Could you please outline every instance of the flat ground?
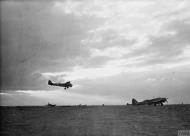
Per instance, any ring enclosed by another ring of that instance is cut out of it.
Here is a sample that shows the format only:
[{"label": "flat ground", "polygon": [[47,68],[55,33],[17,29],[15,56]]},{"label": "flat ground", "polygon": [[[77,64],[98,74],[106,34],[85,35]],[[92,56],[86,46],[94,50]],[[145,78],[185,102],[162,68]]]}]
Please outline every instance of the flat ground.
[{"label": "flat ground", "polygon": [[168,136],[177,135],[178,130],[190,130],[190,105],[169,105],[161,107],[159,106],[133,106],[93,106],[81,107],[77,106],[67,107],[26,107],[1,107],[1,130],[0,134],[7,136],[132,136],[136,135],[157,136],[159,135],[164,136]]}]

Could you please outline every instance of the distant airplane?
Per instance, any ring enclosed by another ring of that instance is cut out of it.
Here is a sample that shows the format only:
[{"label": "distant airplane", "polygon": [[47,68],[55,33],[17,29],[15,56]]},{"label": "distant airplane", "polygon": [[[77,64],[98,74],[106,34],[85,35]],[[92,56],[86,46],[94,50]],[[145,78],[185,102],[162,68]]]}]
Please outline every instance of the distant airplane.
[{"label": "distant airplane", "polygon": [[165,101],[166,103],[168,98],[162,98],[158,97],[158,98],[151,99],[142,101],[143,102],[139,102],[133,98],[132,101],[132,105],[155,105],[153,106],[159,105],[163,106],[163,104]]},{"label": "distant airplane", "polygon": [[55,107],[57,105],[54,104],[50,104],[49,101],[47,106],[50,107]]},{"label": "distant airplane", "polygon": [[52,81],[50,79],[48,82],[48,85],[55,86],[65,87],[63,88],[65,89],[69,89],[67,88],[74,86],[69,82],[71,81],[69,81],[65,83],[52,83]]}]

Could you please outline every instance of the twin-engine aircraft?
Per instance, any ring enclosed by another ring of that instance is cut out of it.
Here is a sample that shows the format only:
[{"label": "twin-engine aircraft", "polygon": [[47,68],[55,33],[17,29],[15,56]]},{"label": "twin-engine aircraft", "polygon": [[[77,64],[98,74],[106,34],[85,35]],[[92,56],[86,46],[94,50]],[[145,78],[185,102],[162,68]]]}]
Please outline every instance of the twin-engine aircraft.
[{"label": "twin-engine aircraft", "polygon": [[71,81],[69,81],[65,83],[53,83],[50,79],[48,82],[48,85],[55,86],[64,87],[64,89],[69,89],[67,88],[74,86],[69,82]]},{"label": "twin-engine aircraft", "polygon": [[142,101],[143,102],[139,102],[133,98],[132,101],[132,105],[155,105],[153,106],[159,105],[163,106],[163,104],[165,101],[166,103],[168,98],[162,98],[158,97],[158,98],[151,99]]}]

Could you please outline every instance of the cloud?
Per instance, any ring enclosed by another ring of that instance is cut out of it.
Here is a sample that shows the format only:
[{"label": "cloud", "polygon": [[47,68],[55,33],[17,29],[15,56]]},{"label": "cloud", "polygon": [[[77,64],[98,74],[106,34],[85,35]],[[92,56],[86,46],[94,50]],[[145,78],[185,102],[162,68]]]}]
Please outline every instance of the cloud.
[{"label": "cloud", "polygon": [[56,77],[56,79],[60,79],[58,78],[61,77],[63,81],[65,77],[67,80],[71,80],[75,81],[73,80],[89,79],[96,79],[109,76],[115,75],[119,73],[120,71],[116,68],[118,67],[113,68],[115,67],[109,67],[93,68],[87,68],[79,67],[75,67],[73,71],[69,72],[52,72],[48,73],[48,72],[41,73],[42,75],[43,76],[49,79],[52,77]]},{"label": "cloud", "polygon": [[[174,71],[179,68],[179,73],[184,71],[189,72],[190,35],[189,0],[180,1],[176,0],[162,1],[157,0],[153,2],[151,1],[105,0],[66,0],[64,1],[33,2],[5,1],[1,2],[2,6],[1,31],[2,47],[1,45],[2,57],[2,66],[1,74],[3,90],[26,90],[24,91],[35,90],[56,90],[56,88],[52,88],[47,85],[47,80],[51,79],[56,82],[64,82],[70,79],[76,86],[74,90],[80,95],[88,94],[105,96],[109,94],[121,98],[124,96],[136,96],[141,97],[157,95],[167,95],[172,92],[170,91],[171,82],[163,75],[170,71]],[[186,83],[187,78],[182,78],[177,82],[173,93],[179,96],[179,89],[183,90],[183,96],[190,95],[185,91],[190,87]],[[153,69],[158,75],[151,76]],[[180,87],[182,81],[185,83]]]},{"label": "cloud", "polygon": [[[54,103],[57,105],[77,105],[81,104],[96,105],[106,104],[110,105],[111,104],[115,105],[117,104],[121,104],[121,100],[116,97],[112,96],[89,95],[87,94],[79,94],[71,92],[68,92],[68,93],[62,90],[46,91],[48,90],[20,90],[12,91],[8,90],[10,91],[5,91],[8,93],[0,93],[1,98],[2,102],[1,105],[5,106],[10,105],[14,106],[23,105],[27,105],[31,106],[36,105],[47,105],[48,102],[53,103]],[[11,96],[15,95],[14,96],[14,97]]]},{"label": "cloud", "polygon": [[2,21],[1,19],[2,28],[1,32],[2,46],[2,87],[4,89],[22,88],[24,89],[28,88],[33,88],[33,80],[31,74],[36,71],[66,71],[72,67],[77,62],[78,58],[83,58],[89,56],[89,52],[88,49],[81,45],[80,42],[81,38],[85,36],[86,28],[82,26],[85,25],[81,20],[75,20],[76,18],[65,16],[57,16],[52,13],[52,3],[46,2],[45,3],[39,2],[39,5],[34,2],[2,2]]},{"label": "cloud", "polygon": [[132,52],[132,57],[133,55],[138,56],[139,54],[143,55],[144,54],[149,56],[150,57],[145,60],[145,63],[149,65],[170,63],[172,62],[176,63],[184,61],[187,61],[188,56],[184,57],[182,57],[184,54],[185,49],[187,54],[188,50],[189,45],[190,47],[190,41],[188,37],[190,36],[190,31],[189,26],[190,26],[189,22],[183,21],[174,21],[165,26],[163,30],[164,31],[173,32],[175,32],[170,34],[158,36],[151,36],[149,39],[149,43],[147,47],[145,48],[139,49]]}]

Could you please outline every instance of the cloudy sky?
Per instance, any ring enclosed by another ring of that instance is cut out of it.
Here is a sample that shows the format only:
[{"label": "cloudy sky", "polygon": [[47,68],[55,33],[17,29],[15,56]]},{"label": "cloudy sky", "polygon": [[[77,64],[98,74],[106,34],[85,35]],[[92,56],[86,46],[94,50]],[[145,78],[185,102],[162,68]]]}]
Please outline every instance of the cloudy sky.
[{"label": "cloudy sky", "polygon": [[[96,104],[122,104],[131,103],[131,97],[140,100],[158,97],[169,97],[169,103],[190,103],[190,17],[190,4],[189,0],[106,0],[80,0],[48,1],[10,1],[1,1],[1,91],[0,95],[1,99],[1,105],[44,105],[48,102],[59,105]],[[58,87],[53,87],[46,85],[49,78],[54,82],[64,82],[70,80],[74,86],[66,91],[62,88]]]}]

